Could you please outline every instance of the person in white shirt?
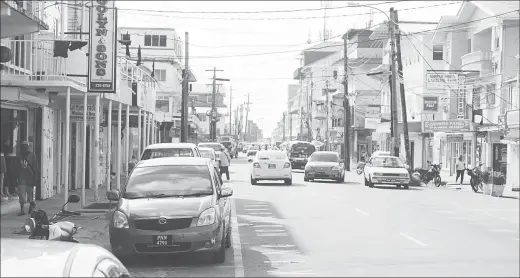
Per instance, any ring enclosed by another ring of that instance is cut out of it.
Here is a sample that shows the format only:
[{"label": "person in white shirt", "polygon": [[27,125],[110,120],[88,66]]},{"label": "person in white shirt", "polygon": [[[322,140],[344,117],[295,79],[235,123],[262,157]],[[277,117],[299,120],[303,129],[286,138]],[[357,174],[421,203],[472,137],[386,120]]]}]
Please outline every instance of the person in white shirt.
[{"label": "person in white shirt", "polygon": [[456,163],[456,183],[460,175],[460,182],[461,186],[463,184],[464,174],[466,166],[464,160],[463,162],[463,157],[464,156],[460,155]]},{"label": "person in white shirt", "polygon": [[231,159],[229,154],[228,153],[226,148],[222,148],[222,150],[219,155],[220,161],[220,166],[219,164],[220,172],[221,177],[225,172],[227,180],[229,180],[230,179],[229,174],[229,169],[230,161]]}]

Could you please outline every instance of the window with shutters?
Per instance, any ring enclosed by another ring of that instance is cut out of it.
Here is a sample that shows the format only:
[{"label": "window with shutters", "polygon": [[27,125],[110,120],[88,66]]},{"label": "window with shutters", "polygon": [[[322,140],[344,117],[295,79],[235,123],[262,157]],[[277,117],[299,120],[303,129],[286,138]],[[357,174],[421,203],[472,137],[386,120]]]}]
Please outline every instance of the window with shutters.
[{"label": "window with shutters", "polygon": [[162,47],[166,47],[167,45],[167,36],[165,35],[145,35],[145,46],[153,46],[153,47],[157,46]]},{"label": "window with shutters", "polygon": [[145,46],[149,46],[153,45],[151,43],[152,39],[150,38],[153,36],[149,35],[145,35],[145,40],[144,44]]},{"label": "window with shutters", "polygon": [[433,45],[433,60],[443,60],[443,45]]},{"label": "window with shutters", "polygon": [[154,78],[158,81],[166,81],[166,70],[164,69],[156,69],[154,72]]},{"label": "window with shutters", "polygon": [[491,84],[491,85],[486,86],[486,92],[487,98],[486,96],[487,102],[487,108],[491,108],[496,102],[495,90],[496,88],[495,84]]},{"label": "window with shutters", "polygon": [[168,46],[167,45],[167,36],[165,35],[160,35],[159,40],[159,46],[164,47]]},{"label": "window with shutters", "polygon": [[513,101],[514,86],[510,84],[511,85],[504,86],[506,87],[502,89],[501,111],[500,115],[501,114],[503,115],[504,114],[508,111],[513,109],[512,101]]},{"label": "window with shutters", "polygon": [[467,44],[467,53],[471,53],[472,51],[472,41],[471,39],[472,38],[468,39]]}]

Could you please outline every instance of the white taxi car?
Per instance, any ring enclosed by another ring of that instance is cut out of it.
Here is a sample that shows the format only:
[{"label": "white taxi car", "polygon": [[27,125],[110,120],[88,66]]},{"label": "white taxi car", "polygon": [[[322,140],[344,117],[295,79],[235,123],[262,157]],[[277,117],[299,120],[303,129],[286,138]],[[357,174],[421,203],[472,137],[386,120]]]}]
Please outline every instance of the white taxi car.
[{"label": "white taxi car", "polygon": [[251,171],[251,184],[256,185],[259,180],[283,180],[287,186],[292,184],[292,173],[291,164],[285,152],[281,151],[265,150],[261,150],[263,151],[258,151],[252,162]]},{"label": "white taxi car", "polygon": [[388,156],[376,156],[378,157],[371,158],[368,163],[366,163],[364,170],[364,176],[365,186],[372,187],[376,184],[392,185],[396,185],[399,187],[403,186],[405,189],[409,189],[410,176],[405,164],[398,157]]}]

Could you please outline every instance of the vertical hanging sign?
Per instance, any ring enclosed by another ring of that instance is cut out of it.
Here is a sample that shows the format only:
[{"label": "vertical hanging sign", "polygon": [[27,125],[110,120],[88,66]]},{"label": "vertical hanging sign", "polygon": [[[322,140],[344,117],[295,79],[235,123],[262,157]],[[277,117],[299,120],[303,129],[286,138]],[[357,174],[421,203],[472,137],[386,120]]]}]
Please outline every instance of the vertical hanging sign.
[{"label": "vertical hanging sign", "polygon": [[88,78],[88,91],[98,93],[115,93],[116,89],[117,41],[117,31],[115,1],[101,0],[94,0],[90,9],[89,55]]}]

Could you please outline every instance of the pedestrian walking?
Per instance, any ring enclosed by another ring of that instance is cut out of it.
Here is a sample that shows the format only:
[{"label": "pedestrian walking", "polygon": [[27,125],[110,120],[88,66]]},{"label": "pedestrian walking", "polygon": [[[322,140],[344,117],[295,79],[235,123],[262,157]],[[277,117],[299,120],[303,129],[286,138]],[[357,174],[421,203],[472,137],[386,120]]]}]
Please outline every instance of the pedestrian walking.
[{"label": "pedestrian walking", "polygon": [[20,151],[20,166],[18,174],[18,189],[20,208],[20,215],[25,215],[24,207],[25,203],[30,203],[28,213],[29,211],[29,215],[35,207],[34,197],[35,191],[35,187],[39,186],[40,176],[40,170],[38,162],[35,155],[30,151],[29,144],[26,140],[21,144]]},{"label": "pedestrian walking", "polygon": [[128,173],[129,175],[137,163],[138,161],[136,159],[135,155],[132,155],[132,159],[129,161],[128,166]]},{"label": "pedestrian walking", "polygon": [[229,179],[230,181],[229,171],[229,167],[231,158],[230,157],[228,153],[226,148],[222,148],[221,151],[220,155],[219,153],[220,163],[219,167],[220,169],[220,174],[222,178],[223,173],[225,173],[228,181]]},{"label": "pedestrian walking", "polygon": [[456,163],[456,183],[459,178],[460,175],[460,182],[461,186],[463,184],[464,174],[466,166],[465,162],[463,161],[463,157],[464,156],[460,155]]}]

